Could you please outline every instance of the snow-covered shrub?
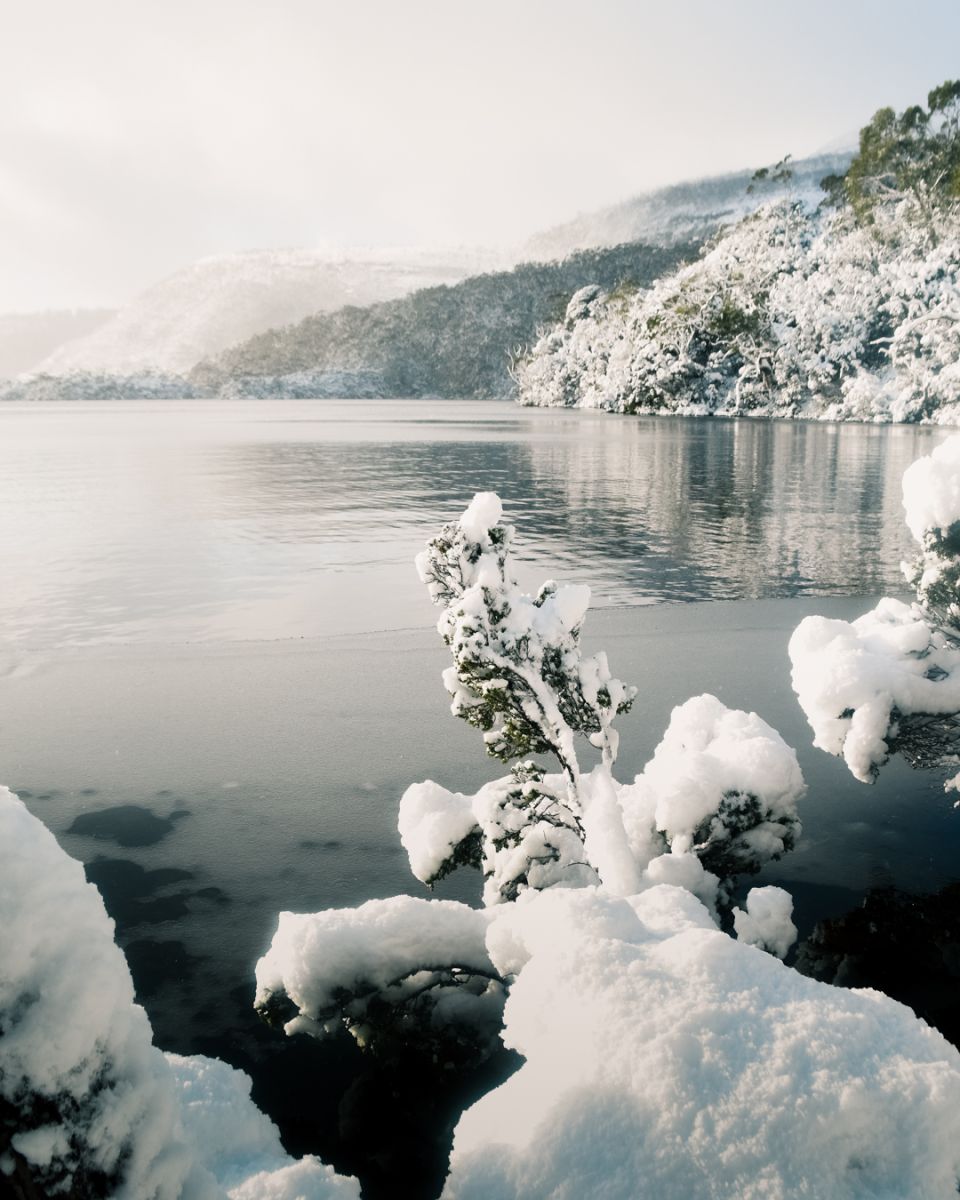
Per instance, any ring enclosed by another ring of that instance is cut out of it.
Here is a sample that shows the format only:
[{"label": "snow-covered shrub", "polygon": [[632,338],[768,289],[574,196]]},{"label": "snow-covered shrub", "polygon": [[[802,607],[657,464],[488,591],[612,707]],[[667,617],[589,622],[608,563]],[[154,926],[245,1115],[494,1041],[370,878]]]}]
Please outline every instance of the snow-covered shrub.
[{"label": "snow-covered shrub", "polygon": [[674,709],[667,732],[643,772],[619,792],[626,828],[636,860],[655,870],[653,854],[695,855],[706,870],[728,888],[738,875],[753,873],[792,848],[800,829],[795,803],[804,793],[804,782],[795,754],[775,730],[755,714],[727,709],[716,697],[703,694]]},{"label": "snow-covered shrub", "polygon": [[[275,1126],[251,1104],[249,1078],[216,1060],[166,1057],[154,1046],[146,1013],[134,1003],[133,983],[97,889],[86,882],[82,866],[63,852],[52,835],[7,788],[0,788],[0,1193],[29,1197],[61,1195],[137,1200],[293,1200],[358,1200],[358,1186],[311,1157],[295,1165],[283,1151]],[[298,1191],[285,1187],[291,1169],[298,1175]]]},{"label": "snow-covered shrub", "polygon": [[899,753],[913,766],[957,768],[960,758],[960,554],[960,435],[955,435],[907,468],[903,485],[907,522],[920,548],[917,559],[903,566],[905,575],[915,588],[918,602],[909,605],[892,598],[883,599],[873,610],[852,622],[809,616],[799,625],[789,643],[794,688],[815,734],[814,744],[828,752],[843,757],[854,776],[868,783],[892,754]]},{"label": "snow-covered shrub", "polygon": [[485,912],[456,902],[431,901],[401,896],[367,902],[357,908],[306,914],[283,913],[268,953],[258,962],[256,1008],[269,1023],[282,1026],[287,1034],[302,1032],[323,1036],[344,1024],[360,1045],[381,1046],[399,1040],[455,1044],[462,1027],[464,1046],[491,1043],[499,1033],[504,995],[502,981],[492,964],[484,941],[488,922]]},{"label": "snow-covered shrub", "polygon": [[738,940],[768,951],[780,959],[784,958],[796,940],[798,931],[792,920],[793,898],[783,889],[773,885],[751,889],[747,897],[745,909],[733,908],[734,927]]},{"label": "snow-covered shrub", "polygon": [[[645,773],[624,787],[612,775],[619,740],[612,721],[628,709],[636,691],[611,675],[605,653],[584,656],[580,642],[590,589],[546,583],[534,597],[522,592],[515,580],[510,552],[515,529],[503,522],[500,499],[484,492],[418,556],[417,567],[433,601],[443,609],[437,626],[454,658],[443,677],[453,713],[481,730],[489,754],[512,765],[508,775],[485,784],[474,796],[454,792],[431,780],[410,786],[401,800],[398,827],[414,875],[429,886],[462,865],[482,868],[486,914],[453,902],[419,901],[404,897],[311,915],[282,914],[271,948],[258,967],[257,1009],[287,1031],[324,1036],[344,1024],[361,1044],[384,1045],[397,1038],[435,1044],[447,1028],[452,1041],[484,1051],[494,1045],[509,977],[498,972],[487,945],[503,914],[531,893],[602,886],[608,894],[630,896],[668,882],[699,896],[713,913],[728,902],[735,878],[790,850],[799,828],[795,804],[805,788],[794,752],[757,715],[731,711],[713,696],[701,696],[676,709],[666,735]],[[584,771],[578,735],[599,752],[599,763]],[[560,771],[553,773],[530,755],[552,755]]]}]

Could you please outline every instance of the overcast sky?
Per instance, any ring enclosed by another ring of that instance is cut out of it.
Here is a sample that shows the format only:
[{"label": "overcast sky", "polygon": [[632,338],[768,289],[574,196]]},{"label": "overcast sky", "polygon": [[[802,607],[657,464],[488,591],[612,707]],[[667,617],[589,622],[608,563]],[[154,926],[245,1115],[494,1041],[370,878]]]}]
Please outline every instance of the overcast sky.
[{"label": "overcast sky", "polygon": [[254,247],[503,243],[665,182],[807,154],[858,128],[877,107],[922,101],[932,84],[960,75],[960,3],[874,0],[672,0],[486,1],[469,6],[452,0],[257,0],[0,0],[0,312],[115,303],[206,253]]}]

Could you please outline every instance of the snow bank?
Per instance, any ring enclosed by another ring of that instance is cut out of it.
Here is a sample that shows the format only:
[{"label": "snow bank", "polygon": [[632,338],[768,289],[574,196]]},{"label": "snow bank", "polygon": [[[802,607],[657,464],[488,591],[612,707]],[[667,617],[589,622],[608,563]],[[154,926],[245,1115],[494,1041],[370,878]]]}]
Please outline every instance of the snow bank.
[{"label": "snow bank", "polygon": [[531,1200],[601,1196],[606,1200],[635,1200],[638,1195],[704,1200],[725,1196],[746,1200],[784,1200],[801,1195],[847,1199],[954,1197],[960,1168],[960,1053],[904,1007],[873,991],[844,991],[804,978],[769,955],[720,933],[688,892],[660,886],[627,903],[590,889],[532,894],[491,926],[491,950],[501,969],[520,967],[505,1010],[505,1040],[527,1059],[518,1073],[467,1111],[456,1129],[446,1200]]},{"label": "snow bank", "polygon": [[[72,1189],[78,1195],[104,1195],[123,1200],[223,1200],[225,1187],[240,1200],[301,1196],[305,1200],[358,1197],[356,1182],[336,1176],[314,1159],[296,1167],[304,1185],[298,1193],[283,1189],[293,1162],[283,1153],[275,1128],[249,1101],[250,1080],[216,1060],[167,1058],[154,1046],[146,1013],[135,1004],[131,978],[97,889],[86,882],[82,866],[63,852],[52,835],[7,788],[0,788],[0,1191],[3,1174],[17,1169],[45,1193]],[[251,1171],[263,1183],[247,1189]],[[21,1162],[2,1150],[7,1141]]]},{"label": "snow bank", "polygon": [[354,1179],[341,1176],[312,1155],[295,1162],[284,1151],[276,1127],[256,1108],[250,1097],[251,1081],[247,1075],[216,1059],[199,1056],[166,1055],[178,1086],[180,1107],[187,1136],[198,1160],[215,1176],[231,1200],[360,1200],[359,1183]]},{"label": "snow bank", "polygon": [[97,890],[86,882],[82,866],[65,855],[50,832],[6,788],[0,788],[0,1096],[14,1108],[17,1124],[12,1147],[27,1160],[34,1180],[44,1189],[62,1183],[82,1191],[106,1180],[109,1193],[137,1200],[217,1196],[213,1178],[198,1165],[184,1135],[172,1074],[159,1050],[154,1048],[147,1016],[135,1003],[131,979]]}]

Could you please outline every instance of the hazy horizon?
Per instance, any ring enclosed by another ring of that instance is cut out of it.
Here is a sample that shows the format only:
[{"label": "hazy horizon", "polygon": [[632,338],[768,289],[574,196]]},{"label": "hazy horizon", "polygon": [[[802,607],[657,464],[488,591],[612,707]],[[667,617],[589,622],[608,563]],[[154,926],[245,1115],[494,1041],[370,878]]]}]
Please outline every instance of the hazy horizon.
[{"label": "hazy horizon", "polygon": [[18,50],[0,82],[0,244],[6,269],[0,282],[0,312],[115,306],[200,257],[250,249],[513,245],[544,229],[661,186],[815,153],[852,134],[879,106],[922,102],[931,86],[955,74],[960,11],[940,2],[918,4],[907,22],[894,4],[856,1],[837,11],[821,0],[798,10],[743,0],[721,11],[702,0],[685,0],[670,7],[609,1],[585,9],[568,1],[510,6],[499,0],[475,12],[426,0],[399,8],[370,0],[349,10],[307,0],[287,0],[267,11],[249,3],[171,1],[160,10],[101,0],[79,7],[62,0],[44,0],[3,17],[6,43]]}]

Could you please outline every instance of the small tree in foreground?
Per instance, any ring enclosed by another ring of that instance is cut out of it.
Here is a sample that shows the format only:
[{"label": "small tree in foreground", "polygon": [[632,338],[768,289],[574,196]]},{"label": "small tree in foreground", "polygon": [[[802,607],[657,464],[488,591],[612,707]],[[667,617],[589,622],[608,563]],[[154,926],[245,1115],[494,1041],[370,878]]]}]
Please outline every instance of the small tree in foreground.
[{"label": "small tree in foreground", "polygon": [[[790,849],[799,828],[795,802],[805,789],[794,752],[757,715],[731,711],[713,696],[700,696],[677,708],[656,755],[633,784],[622,786],[612,776],[619,742],[614,720],[629,711],[637,691],[612,675],[604,652],[584,655],[580,642],[591,591],[548,581],[531,597],[516,583],[510,554],[515,529],[503,521],[499,497],[480,493],[457,521],[446,525],[417,560],[417,569],[441,615],[437,626],[454,659],[443,676],[454,714],[480,730],[489,755],[511,765],[508,774],[465,796],[430,780],[410,786],[400,802],[399,829],[414,875],[429,886],[465,865],[483,870],[485,911],[450,902],[401,897],[313,915],[282,914],[273,946],[258,966],[257,1010],[290,1032],[322,1036],[345,1025],[361,1044],[379,1046],[418,1038],[431,1045],[458,1043],[469,1053],[494,1045],[511,972],[496,969],[489,944],[499,910],[548,889],[595,887],[615,896],[632,896],[663,882],[682,886],[697,895],[715,915],[729,904],[733,881]],[[767,906],[780,923],[779,933],[765,941],[751,924],[756,944],[785,945],[781,908]],[[580,762],[585,752],[599,758],[589,771]]]}]

